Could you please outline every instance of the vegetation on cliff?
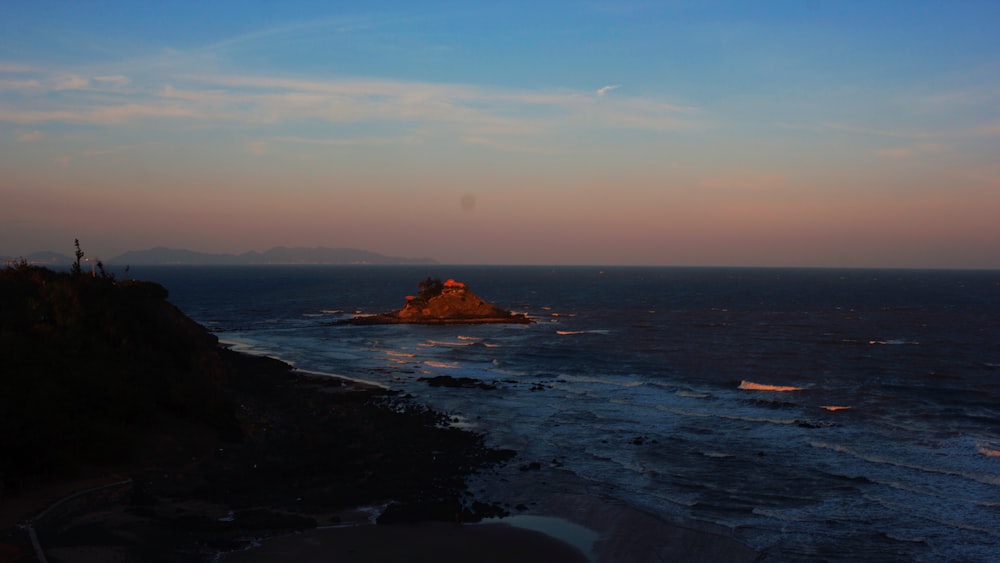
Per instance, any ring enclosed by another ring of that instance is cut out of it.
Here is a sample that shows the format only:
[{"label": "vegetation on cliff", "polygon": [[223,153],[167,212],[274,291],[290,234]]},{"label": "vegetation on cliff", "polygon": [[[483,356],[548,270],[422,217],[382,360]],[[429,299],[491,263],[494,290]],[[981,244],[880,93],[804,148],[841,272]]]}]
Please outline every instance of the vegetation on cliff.
[{"label": "vegetation on cliff", "polygon": [[77,261],[70,273],[61,273],[23,263],[0,270],[0,363],[0,453],[0,490],[11,489],[27,478],[51,478],[75,474],[83,465],[124,463],[132,457],[140,431],[154,427],[165,415],[191,419],[227,439],[238,440],[242,434],[225,388],[228,373],[215,352],[216,339],[166,301],[167,291],[159,284],[131,280],[119,282],[102,270],[100,276],[82,272]]}]

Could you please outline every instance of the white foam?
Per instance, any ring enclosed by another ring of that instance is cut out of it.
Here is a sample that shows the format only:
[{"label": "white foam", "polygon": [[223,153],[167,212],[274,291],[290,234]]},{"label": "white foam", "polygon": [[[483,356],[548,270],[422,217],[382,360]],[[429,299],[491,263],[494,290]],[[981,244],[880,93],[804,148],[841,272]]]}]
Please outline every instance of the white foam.
[{"label": "white foam", "polygon": [[419,346],[424,347],[434,347],[438,346],[449,347],[463,347],[470,346],[474,344],[473,342],[459,342],[445,341],[429,340],[419,344]]},{"label": "white foam", "polygon": [[401,352],[389,350],[385,350],[387,351],[383,351],[384,354],[391,357],[410,358],[415,357],[415,354],[411,353]]},{"label": "white foam", "polygon": [[749,390],[781,392],[794,392],[804,390],[800,387],[774,385],[762,384],[751,382],[746,380],[742,380],[739,386],[740,389]]}]

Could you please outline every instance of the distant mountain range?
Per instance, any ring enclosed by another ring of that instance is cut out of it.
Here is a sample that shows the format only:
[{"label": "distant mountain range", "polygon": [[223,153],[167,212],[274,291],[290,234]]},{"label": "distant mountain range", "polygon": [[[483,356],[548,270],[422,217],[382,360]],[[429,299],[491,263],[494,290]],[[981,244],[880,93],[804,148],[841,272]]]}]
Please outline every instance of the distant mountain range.
[{"label": "distant mountain range", "polygon": [[[103,262],[109,265],[291,265],[297,264],[332,265],[367,264],[382,265],[423,264],[437,264],[432,258],[412,258],[392,257],[365,250],[349,248],[307,247],[276,247],[261,253],[252,251],[237,255],[227,254],[206,253],[182,249],[174,249],[163,247],[158,247],[145,250],[129,251]],[[24,256],[25,260],[32,264],[55,265],[67,265],[73,263],[73,258],[53,252],[39,252]]]}]

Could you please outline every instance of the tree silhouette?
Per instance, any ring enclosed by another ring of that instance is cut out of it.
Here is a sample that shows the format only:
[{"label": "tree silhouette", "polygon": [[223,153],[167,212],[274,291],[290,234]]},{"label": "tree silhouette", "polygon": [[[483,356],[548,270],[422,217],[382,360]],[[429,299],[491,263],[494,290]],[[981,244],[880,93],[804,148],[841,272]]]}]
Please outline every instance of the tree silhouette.
[{"label": "tree silhouette", "polygon": [[75,254],[76,260],[71,266],[71,274],[75,277],[82,275],[81,260],[84,258],[85,254],[81,249],[79,239],[74,239],[75,250]]}]

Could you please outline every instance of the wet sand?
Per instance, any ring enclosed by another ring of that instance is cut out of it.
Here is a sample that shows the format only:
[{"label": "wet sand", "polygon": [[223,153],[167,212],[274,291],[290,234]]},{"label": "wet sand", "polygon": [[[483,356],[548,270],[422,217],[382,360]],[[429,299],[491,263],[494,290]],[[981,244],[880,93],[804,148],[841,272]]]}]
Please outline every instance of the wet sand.
[{"label": "wet sand", "polygon": [[544,500],[545,508],[541,513],[522,514],[481,524],[424,523],[393,525],[360,524],[333,528],[312,530],[267,540],[261,546],[226,555],[224,561],[238,563],[264,563],[278,561],[325,562],[329,561],[348,562],[396,561],[454,563],[471,561],[506,562],[658,563],[669,561],[750,563],[758,559],[758,553],[726,535],[724,530],[696,529],[667,522],[614,501],[584,495],[558,494]]},{"label": "wet sand", "polygon": [[542,533],[518,528],[505,524],[472,524],[466,525],[435,522],[428,523],[385,525],[365,525],[316,530],[269,540],[260,547],[227,555],[223,561],[237,563],[260,563],[280,561],[294,561],[302,563],[339,562],[388,562],[439,563],[476,561],[482,563],[505,563],[515,561],[521,563],[551,563],[556,562],[585,563],[589,560],[577,549]]}]

